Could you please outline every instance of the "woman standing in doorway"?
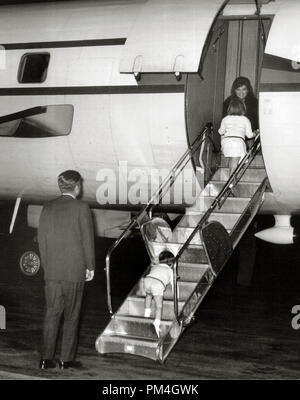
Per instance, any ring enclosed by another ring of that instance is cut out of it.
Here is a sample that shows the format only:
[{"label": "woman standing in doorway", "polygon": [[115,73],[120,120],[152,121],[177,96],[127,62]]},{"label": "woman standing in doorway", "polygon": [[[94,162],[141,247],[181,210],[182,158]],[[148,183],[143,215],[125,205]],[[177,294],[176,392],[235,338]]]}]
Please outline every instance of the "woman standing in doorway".
[{"label": "woman standing in doorway", "polygon": [[226,116],[230,101],[237,99],[243,102],[245,109],[245,116],[250,120],[251,126],[253,133],[259,129],[258,120],[258,101],[253,92],[253,90],[249,79],[245,77],[240,76],[234,80],[231,90],[231,95],[224,101],[223,106],[223,118]]}]

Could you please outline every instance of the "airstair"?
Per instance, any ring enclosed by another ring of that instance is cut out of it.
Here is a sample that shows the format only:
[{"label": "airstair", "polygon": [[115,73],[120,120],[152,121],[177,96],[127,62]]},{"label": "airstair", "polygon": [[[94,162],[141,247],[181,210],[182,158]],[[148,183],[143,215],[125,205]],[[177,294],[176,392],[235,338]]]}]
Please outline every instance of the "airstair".
[{"label": "airstair", "polygon": [[[231,176],[229,176],[228,159],[222,157],[219,168],[212,175],[194,205],[188,208],[167,241],[163,235],[151,241],[147,237],[147,225],[153,223],[160,227],[161,232],[167,229],[162,219],[157,217],[152,218],[152,212],[158,197],[163,196],[164,184],[169,185],[170,180],[174,181],[191,156],[210,139],[212,125],[207,125],[199,137],[176,164],[158,191],[141,212],[131,223],[109,250],[106,259],[107,291],[108,306],[111,317],[109,324],[96,340],[96,349],[100,354],[109,353],[124,353],[137,355],[164,362],[170,352],[186,328],[193,319],[197,309],[231,255],[233,251],[262,204],[268,183],[262,156],[259,152],[260,148],[259,134],[250,149]],[[152,301],[151,318],[144,318],[144,304],[145,294],[142,281],[149,271],[149,266],[116,313],[112,309],[110,286],[110,258],[112,253],[122,240],[130,234],[136,225],[140,227],[150,258],[167,248],[175,255],[173,268],[174,274],[174,287],[178,289],[173,291],[170,284],[164,294],[163,311],[160,336],[158,337],[153,326],[154,308],[154,301]]]}]

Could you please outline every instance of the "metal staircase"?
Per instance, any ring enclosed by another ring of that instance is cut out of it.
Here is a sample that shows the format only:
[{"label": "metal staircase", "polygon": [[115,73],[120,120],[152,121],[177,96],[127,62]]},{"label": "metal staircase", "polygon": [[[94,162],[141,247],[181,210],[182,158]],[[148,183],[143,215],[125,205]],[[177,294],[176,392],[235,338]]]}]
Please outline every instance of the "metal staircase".
[{"label": "metal staircase", "polygon": [[[151,201],[114,244],[108,253],[106,269],[107,279],[108,306],[111,316],[109,324],[96,341],[96,349],[100,354],[117,352],[138,355],[162,362],[165,360],[183,332],[193,318],[195,312],[229,258],[233,250],[256,214],[263,201],[263,196],[268,184],[262,156],[258,154],[260,147],[259,137],[257,136],[251,148],[230,177],[226,159],[222,157],[220,166],[206,185],[194,205],[186,209],[186,213],[173,231],[171,240],[150,242],[153,250],[158,254],[161,250],[168,249],[175,255],[173,268],[174,272],[174,287],[179,288],[173,292],[169,286],[164,293],[163,312],[160,337],[158,337],[152,324],[154,313],[154,302],[152,302],[151,318],[144,318],[144,299],[143,280],[150,266],[131,291],[119,309],[114,313],[111,306],[110,285],[110,256],[123,238],[127,236],[136,224],[141,226],[148,221],[155,204]],[[211,127],[206,127],[199,139],[187,152],[188,159],[205,141]],[[174,170],[185,163],[182,158],[176,165],[170,176],[174,176]],[[235,197],[231,197],[233,187],[235,191]],[[163,184],[159,193],[163,195]]]}]

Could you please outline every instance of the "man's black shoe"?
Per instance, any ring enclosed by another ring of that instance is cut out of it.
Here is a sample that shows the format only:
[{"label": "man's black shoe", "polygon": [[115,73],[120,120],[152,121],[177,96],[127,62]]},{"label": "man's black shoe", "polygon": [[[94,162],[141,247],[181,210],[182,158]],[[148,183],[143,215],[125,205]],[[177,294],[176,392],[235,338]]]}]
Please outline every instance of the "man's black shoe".
[{"label": "man's black shoe", "polygon": [[41,359],[39,363],[39,368],[42,369],[54,368],[56,367],[56,363],[53,360],[49,359]]},{"label": "man's black shoe", "polygon": [[59,361],[59,368],[61,369],[76,368],[80,368],[82,367],[82,363],[79,361]]}]

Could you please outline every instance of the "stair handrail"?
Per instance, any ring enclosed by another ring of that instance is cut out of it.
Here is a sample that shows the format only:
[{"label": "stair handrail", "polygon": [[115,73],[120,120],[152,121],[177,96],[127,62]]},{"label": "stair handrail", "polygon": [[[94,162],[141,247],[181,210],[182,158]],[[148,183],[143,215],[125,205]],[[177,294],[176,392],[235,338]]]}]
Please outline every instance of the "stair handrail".
[{"label": "stair handrail", "polygon": [[174,183],[181,172],[206,138],[213,129],[212,123],[207,123],[200,133],[188,147],[184,153],[178,160],[155,192],[150,198],[147,203],[136,216],[131,219],[131,221],[127,227],[122,233],[114,242],[107,251],[105,261],[106,265],[105,270],[106,274],[107,292],[107,304],[110,316],[113,316],[113,311],[111,297],[110,268],[111,264],[111,258],[112,254],[123,240],[130,235],[132,229],[142,221],[144,217],[152,212],[152,208],[157,204],[159,204],[164,196],[167,192],[162,192],[166,187],[171,188]]},{"label": "stair handrail", "polygon": [[177,287],[179,278],[178,273],[178,266],[179,260],[183,253],[190,244],[192,240],[196,234],[206,222],[209,217],[218,205],[219,209],[224,202],[223,200],[221,204],[222,197],[226,199],[232,190],[239,181],[251,163],[261,146],[260,140],[260,135],[258,132],[251,147],[235,169],[222,189],[208,209],[204,214],[194,229],[178,252],[174,258],[173,267],[173,296],[174,314],[177,321],[180,326],[184,321],[180,321],[178,313],[178,300]]}]

